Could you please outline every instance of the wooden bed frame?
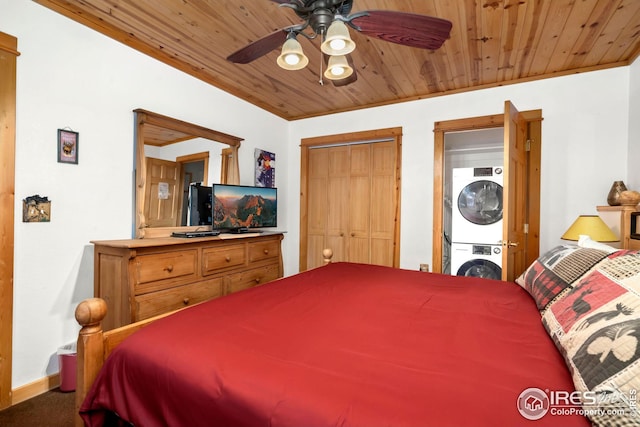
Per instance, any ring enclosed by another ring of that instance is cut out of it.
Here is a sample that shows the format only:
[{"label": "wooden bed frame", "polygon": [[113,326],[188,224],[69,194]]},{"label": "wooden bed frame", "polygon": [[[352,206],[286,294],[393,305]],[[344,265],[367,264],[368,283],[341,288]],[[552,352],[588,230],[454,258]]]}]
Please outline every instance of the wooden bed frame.
[{"label": "wooden bed frame", "polygon": [[[103,331],[101,323],[107,313],[107,304],[102,298],[88,298],[77,305],[75,312],[75,317],[81,328],[79,332],[77,344],[77,372],[76,383],[75,426],[82,427],[84,424],[79,414],[79,409],[94,381],[104,362],[114,348],[130,335],[138,330],[154,321],[176,312],[170,312],[108,331]],[[329,248],[322,251],[324,265],[330,263],[333,253]]]}]

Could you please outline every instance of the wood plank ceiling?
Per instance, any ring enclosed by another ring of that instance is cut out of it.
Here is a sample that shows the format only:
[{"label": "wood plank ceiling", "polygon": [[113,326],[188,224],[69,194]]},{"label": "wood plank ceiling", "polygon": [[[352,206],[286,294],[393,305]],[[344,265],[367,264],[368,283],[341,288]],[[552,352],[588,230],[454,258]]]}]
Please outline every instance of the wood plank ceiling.
[{"label": "wood plank ceiling", "polygon": [[33,0],[47,7],[155,58],[288,120],[292,120],[525,81],[630,64],[640,53],[640,0],[355,0],[352,13],[364,10],[394,10],[434,16],[453,22],[450,39],[436,52],[403,46],[367,37],[351,29],[351,36],[357,46],[352,56],[358,75],[357,81],[347,86],[335,87],[327,79],[321,86],[319,75],[321,59],[318,41],[300,40],[310,63],[304,70],[287,72],[276,65],[279,48],[247,65],[231,64],[226,57],[247,44],[277,30],[300,22],[293,11],[268,0]]}]

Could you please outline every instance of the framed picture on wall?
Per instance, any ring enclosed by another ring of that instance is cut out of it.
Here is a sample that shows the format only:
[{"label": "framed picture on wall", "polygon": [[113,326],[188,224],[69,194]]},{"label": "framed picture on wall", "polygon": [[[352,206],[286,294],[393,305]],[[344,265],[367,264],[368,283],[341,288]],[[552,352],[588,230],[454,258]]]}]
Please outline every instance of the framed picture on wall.
[{"label": "framed picture on wall", "polygon": [[65,163],[78,164],[78,156],[79,134],[73,131],[64,129],[58,129],[58,162]]},{"label": "framed picture on wall", "polygon": [[269,187],[271,188],[276,187],[275,176],[275,154],[267,151],[255,148],[255,186],[262,187]]},{"label": "framed picture on wall", "polygon": [[48,197],[42,197],[38,195],[34,195],[23,199],[23,222],[50,222],[51,210],[51,201],[48,200]]}]

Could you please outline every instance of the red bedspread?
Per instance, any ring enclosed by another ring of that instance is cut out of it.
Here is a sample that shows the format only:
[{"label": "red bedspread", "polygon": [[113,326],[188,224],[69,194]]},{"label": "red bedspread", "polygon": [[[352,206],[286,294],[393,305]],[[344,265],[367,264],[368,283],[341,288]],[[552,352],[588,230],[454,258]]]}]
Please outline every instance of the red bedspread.
[{"label": "red bedspread", "polygon": [[524,419],[517,410],[517,397],[527,388],[574,391],[572,381],[564,362],[543,327],[534,302],[525,291],[515,284],[483,279],[457,277],[357,264],[337,263],[198,305],[157,321],[130,337],[111,354],[80,410],[87,425],[99,426],[108,410],[137,426],[500,426],[590,425],[582,416],[554,416],[550,414],[535,422]]}]

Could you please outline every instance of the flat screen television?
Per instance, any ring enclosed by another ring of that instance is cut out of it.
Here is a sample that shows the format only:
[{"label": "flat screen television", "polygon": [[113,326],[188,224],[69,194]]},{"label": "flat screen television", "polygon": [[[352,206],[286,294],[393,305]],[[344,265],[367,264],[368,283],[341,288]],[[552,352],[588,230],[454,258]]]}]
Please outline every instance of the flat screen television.
[{"label": "flat screen television", "polygon": [[188,225],[192,226],[203,225],[212,225],[212,187],[208,186],[203,186],[199,184],[191,184],[189,187],[189,196]]},{"label": "flat screen television", "polygon": [[255,229],[277,226],[277,188],[247,186],[223,184],[214,184],[212,192],[213,198],[213,220],[212,229],[233,232],[245,232]]}]

